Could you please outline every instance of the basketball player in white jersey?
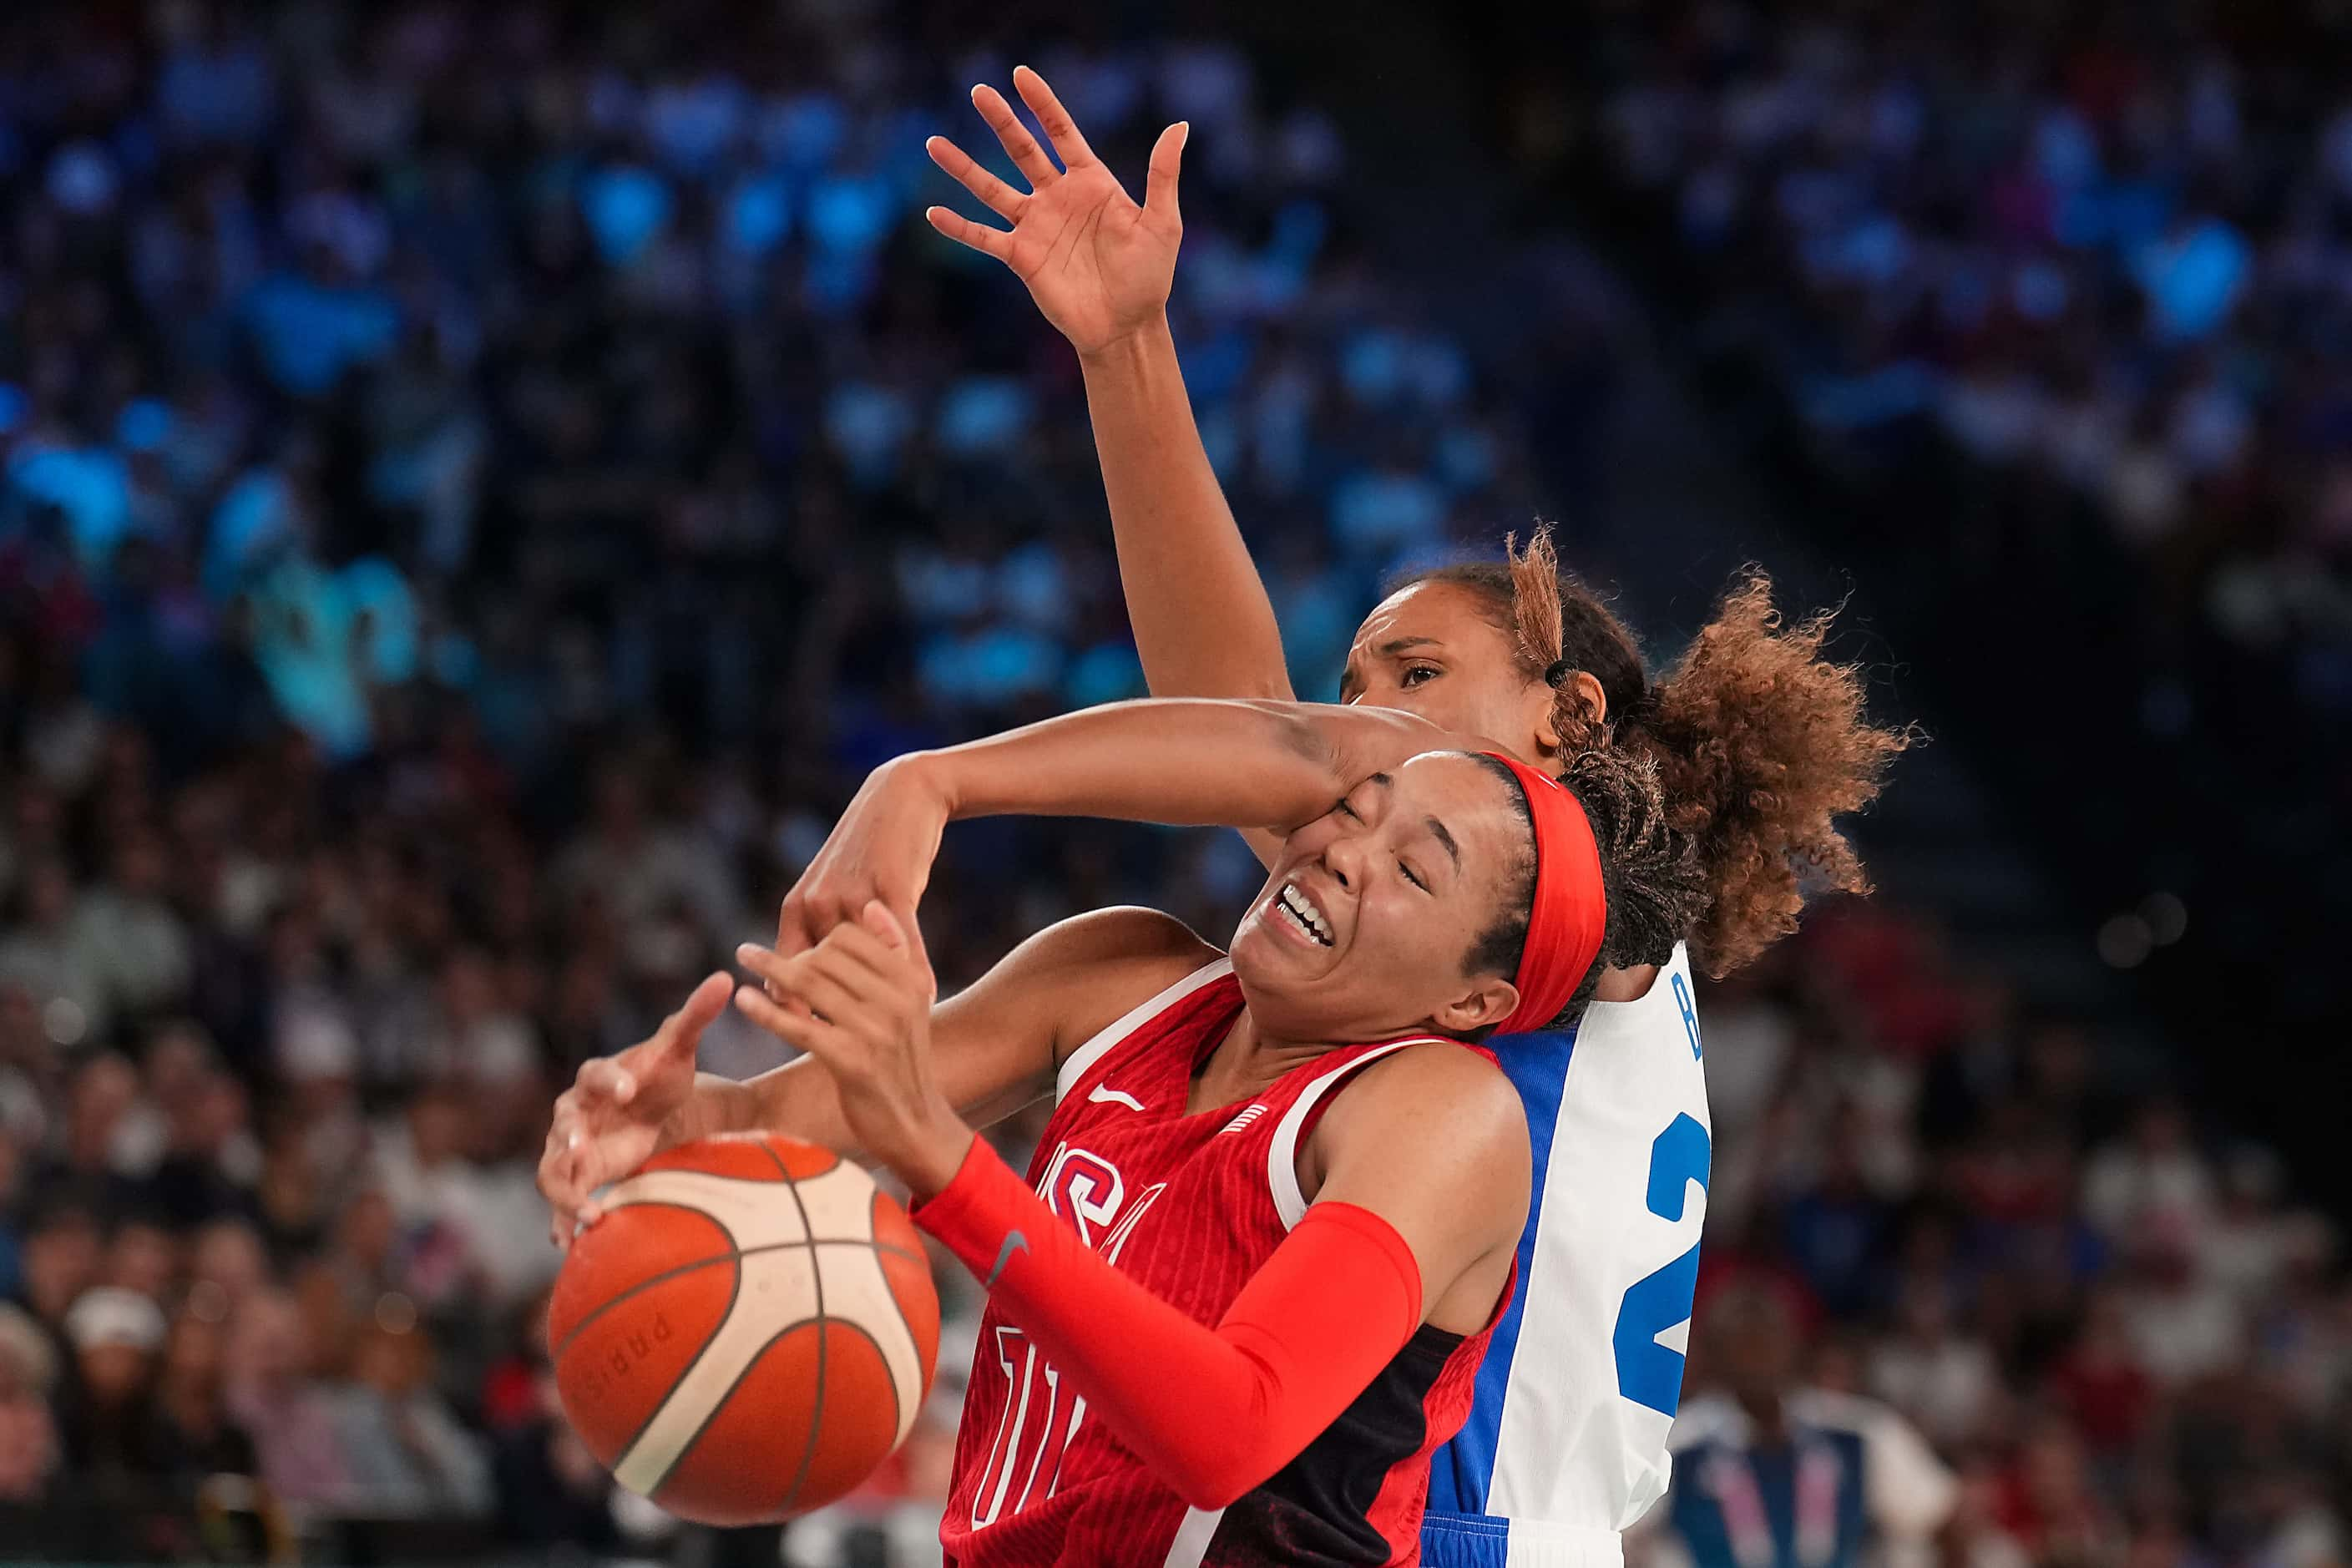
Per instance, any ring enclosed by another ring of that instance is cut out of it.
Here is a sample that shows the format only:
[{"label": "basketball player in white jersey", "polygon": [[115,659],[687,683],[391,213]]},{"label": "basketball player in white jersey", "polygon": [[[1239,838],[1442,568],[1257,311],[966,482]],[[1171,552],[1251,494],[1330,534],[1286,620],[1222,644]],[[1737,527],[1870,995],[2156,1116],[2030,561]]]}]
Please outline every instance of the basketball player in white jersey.
[{"label": "basketball player in white jersey", "polygon": [[[1341,685],[1341,700],[1410,710],[1451,731],[1485,737],[1539,763],[1605,740],[1655,763],[1675,826],[1695,837],[1710,897],[1667,965],[1611,972],[1574,1030],[1510,1037],[1494,1046],[1528,1114],[1538,1182],[1518,1255],[1523,1288],[1496,1333],[1468,1421],[1434,1463],[1423,1547],[1432,1565],[1603,1565],[1621,1561],[1620,1537],[1666,1489],[1666,1434],[1678,1401],[1712,1144],[1691,970],[1722,975],[1793,929],[1803,900],[1799,870],[1820,890],[1864,892],[1868,881],[1834,818],[1868,804],[1905,735],[1866,722],[1858,672],[1822,658],[1826,615],[1783,628],[1760,574],[1736,583],[1713,621],[1663,678],[1653,679],[1630,631],[1591,590],[1559,569],[1542,532],[1506,566],[1476,563],[1422,574],[1376,606],[1359,629]],[[943,138],[929,142],[934,161],[1012,227],[999,230],[935,206],[926,215],[940,233],[1006,263],[1080,355],[1138,649],[1153,695],[1289,698],[1291,689],[1271,605],[1198,438],[1165,311],[1179,244],[1178,169],[1189,126],[1169,126],[1152,151],[1144,204],[1129,199],[1042,79],[1024,67],[1013,82],[1052,142],[1058,168],[992,87],[975,88],[973,101],[1031,188],[1009,186]]]}]

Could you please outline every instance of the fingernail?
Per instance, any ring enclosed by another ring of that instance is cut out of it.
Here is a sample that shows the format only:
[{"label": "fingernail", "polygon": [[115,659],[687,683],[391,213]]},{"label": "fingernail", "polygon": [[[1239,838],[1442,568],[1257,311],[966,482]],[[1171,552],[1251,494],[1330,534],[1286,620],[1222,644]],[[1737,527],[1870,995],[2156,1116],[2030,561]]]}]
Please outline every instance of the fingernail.
[{"label": "fingernail", "polygon": [[748,962],[761,950],[757,945],[747,942],[739,945],[735,954],[739,960]]}]

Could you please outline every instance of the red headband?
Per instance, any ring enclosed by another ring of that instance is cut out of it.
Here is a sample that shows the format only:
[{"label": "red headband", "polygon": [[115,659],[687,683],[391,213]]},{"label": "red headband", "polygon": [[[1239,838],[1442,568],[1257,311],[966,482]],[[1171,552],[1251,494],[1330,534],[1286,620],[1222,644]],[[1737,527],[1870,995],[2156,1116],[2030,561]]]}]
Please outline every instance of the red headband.
[{"label": "red headband", "polygon": [[1606,923],[1606,905],[1598,846],[1586,814],[1576,795],[1552,777],[1513,758],[1489,752],[1510,770],[1521,786],[1533,825],[1537,857],[1536,883],[1528,931],[1515,981],[1520,998],[1518,1008],[1498,1026],[1501,1033],[1543,1030],[1564,1009],[1600,952]]}]

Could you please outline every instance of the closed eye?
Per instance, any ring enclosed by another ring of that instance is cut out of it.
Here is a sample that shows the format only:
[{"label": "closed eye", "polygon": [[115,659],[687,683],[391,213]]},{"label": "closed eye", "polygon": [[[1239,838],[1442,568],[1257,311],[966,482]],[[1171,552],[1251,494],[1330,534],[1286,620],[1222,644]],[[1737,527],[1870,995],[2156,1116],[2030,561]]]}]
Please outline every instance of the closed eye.
[{"label": "closed eye", "polygon": [[1426,893],[1432,890],[1427,883],[1412,870],[1409,865],[1400,859],[1399,868],[1405,879],[1416,888]]}]

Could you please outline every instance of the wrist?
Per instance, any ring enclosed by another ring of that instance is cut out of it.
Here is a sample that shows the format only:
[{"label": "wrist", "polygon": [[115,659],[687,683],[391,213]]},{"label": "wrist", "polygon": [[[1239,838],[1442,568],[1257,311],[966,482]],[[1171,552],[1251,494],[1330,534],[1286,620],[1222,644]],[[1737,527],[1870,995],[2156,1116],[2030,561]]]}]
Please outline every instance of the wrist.
[{"label": "wrist", "polygon": [[960,819],[964,810],[964,779],[955,748],[906,753],[882,765],[887,789],[901,798],[919,803],[941,822]]},{"label": "wrist", "polygon": [[695,1086],[683,1103],[662,1121],[657,1129],[656,1152],[708,1137],[749,1130],[759,1123],[757,1094],[751,1084],[699,1074]]},{"label": "wrist", "polygon": [[934,1107],[901,1157],[890,1163],[893,1170],[908,1185],[911,1197],[918,1202],[929,1200],[945,1190],[955,1179],[977,1142],[977,1135],[952,1109],[943,1104]]},{"label": "wrist", "polygon": [[1150,374],[1161,355],[1173,356],[1172,330],[1163,307],[1137,327],[1097,346],[1079,352],[1082,372],[1090,380],[1099,376],[1139,377]]}]

